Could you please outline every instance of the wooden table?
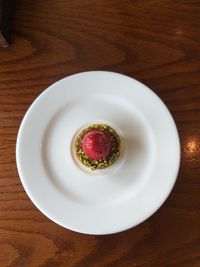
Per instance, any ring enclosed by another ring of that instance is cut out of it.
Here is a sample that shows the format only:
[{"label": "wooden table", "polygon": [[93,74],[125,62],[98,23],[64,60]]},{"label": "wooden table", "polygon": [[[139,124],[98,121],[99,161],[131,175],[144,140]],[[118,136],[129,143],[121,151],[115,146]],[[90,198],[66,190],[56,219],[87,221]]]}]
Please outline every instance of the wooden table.
[{"label": "wooden table", "polygon": [[[41,1],[22,0],[17,2],[13,44],[8,48],[0,48],[0,189],[0,266],[6,266],[81,267],[134,267],[138,266],[147,267],[195,267],[200,266],[200,71],[200,1],[196,0],[131,0],[127,1],[113,0],[49,0]],[[105,236],[92,236],[75,233],[59,226],[52,222],[36,209],[25,193],[18,176],[15,163],[15,144],[18,129],[24,114],[32,102],[44,89],[57,80],[70,74],[88,70],[110,70],[126,74],[143,82],[162,98],[174,116],[180,135],[182,151],[181,166],[177,182],[169,198],[156,214],[140,225],[130,230],[117,234]]]}]

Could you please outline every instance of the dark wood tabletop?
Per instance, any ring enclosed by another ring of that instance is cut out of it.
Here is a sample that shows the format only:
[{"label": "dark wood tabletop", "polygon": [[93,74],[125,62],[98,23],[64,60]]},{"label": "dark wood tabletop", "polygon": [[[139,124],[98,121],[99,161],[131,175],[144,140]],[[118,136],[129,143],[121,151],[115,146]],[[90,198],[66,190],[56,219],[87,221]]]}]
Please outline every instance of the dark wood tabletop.
[{"label": "dark wood tabletop", "polygon": [[[200,0],[124,0],[47,0],[43,1],[19,0],[17,4],[13,32],[13,43],[7,48],[0,48],[0,267],[4,266],[81,267],[161,267],[200,267]],[[127,231],[107,236],[93,236],[76,233],[58,226],[43,215],[32,203],[24,191],[17,172],[15,160],[15,149],[17,133],[23,116],[34,99],[48,86],[59,79],[71,74],[90,70],[106,70],[118,72],[128,75],[146,84],[164,101],[174,117],[180,135],[182,156],[179,174],[174,189],[165,203],[154,215],[141,224]]]}]

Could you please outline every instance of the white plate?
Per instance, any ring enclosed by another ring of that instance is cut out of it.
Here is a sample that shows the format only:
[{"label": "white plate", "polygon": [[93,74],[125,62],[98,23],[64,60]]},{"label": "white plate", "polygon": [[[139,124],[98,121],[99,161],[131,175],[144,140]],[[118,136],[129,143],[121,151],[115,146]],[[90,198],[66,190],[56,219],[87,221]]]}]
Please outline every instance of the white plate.
[{"label": "white plate", "polygon": [[[168,110],[160,98],[144,85],[133,79],[117,73],[98,71],[92,71],[73,75],[59,81],[52,85],[39,96],[30,107],[23,120],[18,135],[16,153],[18,170],[23,185],[30,198],[40,211],[59,225],[78,232],[93,234],[108,234],[118,232],[132,227],[142,222],[154,213],[165,201],[173,187],[177,176],[180,160],[180,147],[178,133],[173,119]],[[74,161],[71,146],[73,138],[77,131],[86,125],[99,122],[106,123],[113,127],[121,136],[123,143],[123,149],[121,157],[116,164],[102,172],[95,172],[85,171]]]}]

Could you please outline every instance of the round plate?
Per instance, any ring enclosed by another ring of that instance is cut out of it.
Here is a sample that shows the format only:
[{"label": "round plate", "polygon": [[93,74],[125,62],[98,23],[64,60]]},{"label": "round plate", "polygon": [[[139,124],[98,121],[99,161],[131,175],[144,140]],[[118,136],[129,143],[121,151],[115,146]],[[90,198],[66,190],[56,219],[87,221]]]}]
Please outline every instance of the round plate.
[{"label": "round plate", "polygon": [[[39,96],[30,107],[23,120],[18,135],[16,153],[18,171],[23,185],[30,198],[40,211],[59,225],[78,232],[92,234],[110,234],[128,229],[142,222],[154,213],[164,202],[172,189],[176,179],[180,162],[180,147],[178,133],[173,119],[168,110],[160,98],[144,85],[129,77],[116,73],[100,71],[92,71],[73,75],[59,81],[52,85]],[[78,130],[87,125],[94,123],[106,123],[115,129],[121,137],[123,145],[120,158],[114,165],[103,171],[91,171],[81,168],[74,158],[72,141]]]}]

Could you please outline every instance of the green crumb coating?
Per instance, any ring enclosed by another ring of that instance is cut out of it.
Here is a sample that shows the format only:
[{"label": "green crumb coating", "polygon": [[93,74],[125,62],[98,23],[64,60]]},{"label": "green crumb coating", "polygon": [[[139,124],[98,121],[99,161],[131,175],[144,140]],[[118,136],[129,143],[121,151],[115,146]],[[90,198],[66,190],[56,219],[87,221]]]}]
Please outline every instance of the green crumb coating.
[{"label": "green crumb coating", "polygon": [[[105,124],[93,124],[88,127],[83,129],[78,135],[76,138],[75,143],[75,152],[77,157],[82,164],[92,170],[100,169],[104,169],[110,166],[111,165],[116,161],[120,154],[120,138],[118,134],[116,133],[114,129],[109,126]],[[82,142],[83,138],[87,133],[91,131],[92,130],[99,130],[104,131],[110,134],[112,142],[112,149],[110,154],[108,157],[98,160],[92,160],[87,157],[82,149]]]}]

